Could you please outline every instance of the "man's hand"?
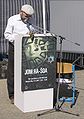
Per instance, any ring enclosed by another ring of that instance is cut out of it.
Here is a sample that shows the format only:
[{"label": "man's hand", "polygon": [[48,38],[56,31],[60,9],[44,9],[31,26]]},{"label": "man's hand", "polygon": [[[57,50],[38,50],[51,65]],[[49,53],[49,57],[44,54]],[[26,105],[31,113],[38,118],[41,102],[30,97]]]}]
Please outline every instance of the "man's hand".
[{"label": "man's hand", "polygon": [[33,32],[29,32],[30,37],[31,37],[35,34]]},{"label": "man's hand", "polygon": [[29,34],[32,41],[33,43],[34,38],[34,34],[35,33],[31,32]]}]

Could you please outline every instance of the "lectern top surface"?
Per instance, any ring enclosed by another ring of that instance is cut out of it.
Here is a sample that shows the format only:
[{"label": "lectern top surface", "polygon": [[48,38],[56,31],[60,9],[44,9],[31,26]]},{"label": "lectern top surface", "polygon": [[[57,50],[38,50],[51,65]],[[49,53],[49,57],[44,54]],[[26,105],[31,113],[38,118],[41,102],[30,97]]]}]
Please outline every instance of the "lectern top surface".
[{"label": "lectern top surface", "polygon": [[[45,33],[47,34],[34,34],[34,36],[54,36],[56,35],[49,33]],[[31,35],[27,34],[25,35],[23,35],[23,37],[28,36],[29,37]]]}]

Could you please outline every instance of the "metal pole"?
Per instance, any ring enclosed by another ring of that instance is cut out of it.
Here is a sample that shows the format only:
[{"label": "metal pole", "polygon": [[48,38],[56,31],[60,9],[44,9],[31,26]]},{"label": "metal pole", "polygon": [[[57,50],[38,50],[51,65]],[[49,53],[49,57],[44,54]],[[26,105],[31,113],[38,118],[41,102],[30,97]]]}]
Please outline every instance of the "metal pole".
[{"label": "metal pole", "polygon": [[44,34],[46,34],[46,24],[45,11],[45,0],[43,0],[43,26]]},{"label": "metal pole", "polygon": [[58,81],[57,94],[57,101],[55,107],[56,110],[59,110],[60,109],[59,102],[59,95],[60,83],[61,70],[61,66],[62,58],[62,43],[63,39],[64,38],[60,37],[60,55],[59,59],[60,57],[59,64],[59,72]]}]

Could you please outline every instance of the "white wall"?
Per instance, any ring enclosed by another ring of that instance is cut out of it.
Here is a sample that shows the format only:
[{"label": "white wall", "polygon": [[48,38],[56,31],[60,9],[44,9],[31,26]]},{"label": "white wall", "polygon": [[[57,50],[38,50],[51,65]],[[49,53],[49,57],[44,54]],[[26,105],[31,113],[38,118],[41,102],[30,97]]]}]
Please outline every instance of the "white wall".
[{"label": "white wall", "polygon": [[[84,42],[83,44],[84,40],[84,1],[79,1],[73,0],[75,1],[70,0],[66,1],[58,0],[60,1],[54,0],[50,0],[50,31],[58,35],[60,35],[67,38],[63,42],[63,48],[61,49],[65,50],[79,52],[84,52]],[[77,47],[74,43],[80,43],[78,44],[80,44],[80,48],[78,45]],[[72,42],[75,42],[73,43],[70,43]],[[66,40],[70,40],[68,41]],[[70,42],[69,41],[70,41],[72,41]]]}]

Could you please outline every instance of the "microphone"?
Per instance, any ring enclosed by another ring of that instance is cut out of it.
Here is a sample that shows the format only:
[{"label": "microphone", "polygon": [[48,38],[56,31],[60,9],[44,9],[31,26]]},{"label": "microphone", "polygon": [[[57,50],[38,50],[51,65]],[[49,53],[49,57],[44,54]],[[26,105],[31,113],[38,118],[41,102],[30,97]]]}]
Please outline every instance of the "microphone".
[{"label": "microphone", "polygon": [[60,38],[65,40],[67,38],[60,36],[57,37],[61,37]]},{"label": "microphone", "polygon": [[30,31],[30,33],[29,34],[32,41],[33,42],[34,41],[34,37],[35,29],[32,24],[32,23],[28,21],[28,27]]},{"label": "microphone", "polygon": [[[44,29],[42,27],[40,27],[33,24],[29,20],[28,23],[30,27],[30,31],[33,31],[33,32],[44,33],[42,32]],[[50,32],[46,30],[47,32]],[[41,31],[42,30],[42,31]]]},{"label": "microphone", "polygon": [[79,46],[81,45],[78,43],[74,43]]}]

